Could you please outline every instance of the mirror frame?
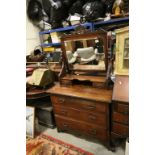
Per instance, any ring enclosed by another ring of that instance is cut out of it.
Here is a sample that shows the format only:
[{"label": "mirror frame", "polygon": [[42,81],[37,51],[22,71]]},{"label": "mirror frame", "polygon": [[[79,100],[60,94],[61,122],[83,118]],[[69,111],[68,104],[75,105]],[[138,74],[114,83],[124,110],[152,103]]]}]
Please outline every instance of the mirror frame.
[{"label": "mirror frame", "polygon": [[62,63],[65,63],[63,64],[65,67],[67,72],[70,73],[72,72],[70,71],[77,71],[75,70],[74,70],[68,62],[67,55],[66,56],[65,42],[67,41],[76,40],[74,41],[78,40],[82,40],[83,39],[88,40],[94,38],[101,38],[103,41],[104,50],[105,58],[105,71],[102,72],[106,72],[108,68],[108,38],[107,31],[103,30],[99,30],[97,31],[91,32],[87,32],[80,34],[73,34],[65,35],[61,37],[61,41],[62,57]]}]

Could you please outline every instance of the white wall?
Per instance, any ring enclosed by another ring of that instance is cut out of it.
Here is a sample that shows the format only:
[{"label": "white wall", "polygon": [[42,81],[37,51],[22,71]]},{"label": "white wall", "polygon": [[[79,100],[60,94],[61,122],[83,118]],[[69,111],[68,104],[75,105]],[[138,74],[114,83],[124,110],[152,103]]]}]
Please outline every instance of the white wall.
[{"label": "white wall", "polygon": [[40,30],[29,21],[28,17],[26,17],[26,55],[29,55],[31,52],[32,50],[33,52],[34,48],[40,44],[39,33]]}]

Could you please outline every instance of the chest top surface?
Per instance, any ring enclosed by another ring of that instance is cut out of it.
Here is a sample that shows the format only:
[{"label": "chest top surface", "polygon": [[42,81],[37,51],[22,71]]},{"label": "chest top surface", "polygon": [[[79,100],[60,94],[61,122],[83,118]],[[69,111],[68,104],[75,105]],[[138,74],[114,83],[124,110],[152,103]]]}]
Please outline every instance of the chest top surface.
[{"label": "chest top surface", "polygon": [[110,103],[112,99],[112,90],[108,90],[95,88],[78,85],[76,86],[72,86],[68,87],[60,86],[60,84],[56,84],[55,86],[50,89],[47,90],[48,93],[56,95],[61,95],[73,97],[84,99],[92,100],[94,101],[105,102]]}]

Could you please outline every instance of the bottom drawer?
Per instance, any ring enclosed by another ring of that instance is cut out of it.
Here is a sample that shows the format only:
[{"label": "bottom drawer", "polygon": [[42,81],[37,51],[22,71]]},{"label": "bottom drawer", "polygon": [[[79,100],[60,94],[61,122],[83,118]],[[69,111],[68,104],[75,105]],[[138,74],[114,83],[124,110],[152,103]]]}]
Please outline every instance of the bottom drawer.
[{"label": "bottom drawer", "polygon": [[128,126],[117,123],[114,123],[113,121],[112,128],[112,132],[113,132],[120,135],[121,136],[123,136],[128,137],[129,135],[129,130]]},{"label": "bottom drawer", "polygon": [[113,139],[120,138],[124,138],[124,136],[122,136],[113,132],[111,132],[111,138]]},{"label": "bottom drawer", "polygon": [[58,129],[68,131],[73,131],[84,134],[84,135],[88,135],[104,141],[108,140],[108,130],[105,130],[104,128],[94,125],[88,124],[90,123],[85,123],[71,119],[66,118],[58,115],[56,115],[56,122]]}]

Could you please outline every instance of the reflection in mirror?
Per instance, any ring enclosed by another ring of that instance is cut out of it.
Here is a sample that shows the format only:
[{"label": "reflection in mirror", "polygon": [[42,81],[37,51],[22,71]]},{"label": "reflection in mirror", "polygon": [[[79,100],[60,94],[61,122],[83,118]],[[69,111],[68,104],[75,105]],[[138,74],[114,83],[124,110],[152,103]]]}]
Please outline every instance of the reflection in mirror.
[{"label": "reflection in mirror", "polygon": [[[103,41],[101,39],[95,38],[91,38],[89,39],[72,40],[66,41],[64,42],[66,54],[68,61],[69,64],[73,64],[88,65],[98,65],[101,61],[103,62],[104,60],[104,50]],[[103,63],[101,64],[103,65]]]}]

